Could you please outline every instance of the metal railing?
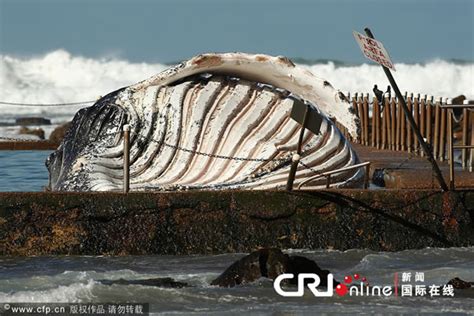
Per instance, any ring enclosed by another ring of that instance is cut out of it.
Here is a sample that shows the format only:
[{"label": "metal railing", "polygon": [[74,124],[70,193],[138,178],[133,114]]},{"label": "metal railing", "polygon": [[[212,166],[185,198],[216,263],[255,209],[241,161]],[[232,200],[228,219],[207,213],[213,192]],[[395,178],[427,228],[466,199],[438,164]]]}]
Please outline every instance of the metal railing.
[{"label": "metal railing", "polygon": [[[448,134],[448,145],[449,167],[449,173],[450,183],[449,181],[450,190],[455,190],[455,181],[454,166],[455,162],[454,155],[454,149],[462,149],[461,156],[462,166],[463,170],[466,166],[467,158],[467,150],[470,149],[469,158],[469,171],[472,172],[473,164],[474,135],[474,133],[471,133],[471,145],[468,145],[467,132],[469,120],[469,111],[474,111],[474,104],[469,104],[469,101],[465,100],[463,104],[450,104],[449,100],[446,105],[441,105],[440,108],[449,110],[448,120],[447,124]],[[454,126],[453,122],[455,109],[463,110],[462,117],[463,115],[463,128],[462,139],[461,141],[462,145],[454,145]],[[472,123],[472,131],[474,131],[474,120]],[[466,126],[464,129],[464,125]]]},{"label": "metal railing", "polygon": [[321,173],[319,174],[304,180],[298,185],[298,190],[300,190],[302,186],[310,182],[322,177],[326,177],[326,188],[330,188],[331,180],[331,176],[334,174],[354,169],[365,167],[366,169],[364,181],[364,189],[368,188],[369,179],[370,167],[371,162],[365,162],[363,163],[362,163],[346,167]]}]

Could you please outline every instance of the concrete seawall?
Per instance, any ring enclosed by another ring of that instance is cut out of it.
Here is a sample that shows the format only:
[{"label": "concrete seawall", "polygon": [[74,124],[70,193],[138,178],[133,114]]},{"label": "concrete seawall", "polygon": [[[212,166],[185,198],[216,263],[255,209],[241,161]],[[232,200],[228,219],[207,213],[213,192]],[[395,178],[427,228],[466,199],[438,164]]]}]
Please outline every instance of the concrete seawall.
[{"label": "concrete seawall", "polygon": [[388,251],[427,247],[474,246],[474,191],[460,191],[447,193],[425,190],[407,191],[328,190],[311,192],[255,191],[186,192],[160,193],[0,193],[0,255],[95,254],[184,254],[238,252],[247,252],[260,247],[301,248],[329,248],[336,249],[365,248]]}]

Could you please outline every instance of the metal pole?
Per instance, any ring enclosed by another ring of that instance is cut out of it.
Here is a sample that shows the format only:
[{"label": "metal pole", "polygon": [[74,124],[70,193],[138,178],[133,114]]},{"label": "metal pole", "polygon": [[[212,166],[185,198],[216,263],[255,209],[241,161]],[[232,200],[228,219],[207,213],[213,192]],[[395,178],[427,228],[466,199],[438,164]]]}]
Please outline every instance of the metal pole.
[{"label": "metal pole", "polygon": [[[389,69],[383,66],[382,67],[390,83],[398,98],[401,99],[401,104],[405,112],[407,118],[417,138],[419,143],[424,151],[435,172],[438,181],[443,191],[448,191],[448,187],[445,182],[439,167],[433,157],[432,153],[429,149],[422,136],[418,128],[415,123],[412,114],[408,110],[407,106],[399,89]],[[374,39],[374,36],[369,28],[365,28],[365,31],[368,37]]]},{"label": "metal pole", "polygon": [[366,165],[365,175],[364,182],[364,189],[367,189],[369,187],[370,171],[370,163]]},{"label": "metal pole", "polygon": [[305,112],[304,113],[303,124],[301,128],[297,147],[297,152],[294,156],[293,154],[292,162],[287,182],[286,189],[288,191],[292,191],[293,189],[293,184],[294,182],[297,169],[300,158],[304,134],[309,116],[309,106],[310,105],[306,104]]},{"label": "metal pole", "polygon": [[123,148],[123,161],[124,159],[123,168],[123,192],[128,194],[129,190],[129,175],[130,167],[129,169],[130,153],[130,126],[127,124],[123,126],[124,147]]}]

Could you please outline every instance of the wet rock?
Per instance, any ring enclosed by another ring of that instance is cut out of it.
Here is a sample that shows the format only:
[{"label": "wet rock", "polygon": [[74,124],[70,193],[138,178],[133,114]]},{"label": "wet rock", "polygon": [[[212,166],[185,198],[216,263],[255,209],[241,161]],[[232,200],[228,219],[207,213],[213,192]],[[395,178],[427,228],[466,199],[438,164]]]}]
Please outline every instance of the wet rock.
[{"label": "wet rock", "polygon": [[151,279],[129,280],[122,279],[114,280],[99,280],[97,281],[105,285],[138,285],[158,287],[169,288],[178,288],[189,287],[188,283],[182,282],[178,282],[171,278],[155,278]]},{"label": "wet rock", "polygon": [[[317,274],[320,278],[320,286],[325,287],[327,286],[327,277],[330,272],[327,270],[323,270],[317,265],[315,261],[309,259],[301,256],[289,256],[289,264],[288,269],[285,273],[292,273],[296,275],[300,273],[313,273]],[[297,278],[290,279],[290,284],[297,284]],[[308,282],[313,282],[309,278]],[[333,283],[338,284],[338,281]]]},{"label": "wet rock", "polygon": [[22,126],[19,131],[18,133],[20,134],[33,135],[37,136],[41,139],[45,139],[45,134],[44,130],[40,128],[32,129],[29,128],[25,126]]},{"label": "wet rock", "polygon": [[62,142],[67,131],[71,125],[71,122],[68,122],[61,125],[60,125],[53,130],[49,137],[49,140],[53,143],[58,144]]},{"label": "wet rock", "polygon": [[51,121],[48,119],[41,117],[24,117],[22,118],[17,118],[16,121],[16,125],[20,125],[24,126],[31,125],[51,125]]},{"label": "wet rock", "polygon": [[[283,253],[280,249],[272,248],[267,248],[253,252],[237,261],[228,268],[217,278],[211,282],[211,285],[216,285],[222,287],[233,287],[240,284],[251,283],[262,277],[274,279],[279,275],[285,273],[292,273],[296,276],[300,273],[314,273],[321,277],[321,286],[327,286],[327,276],[330,271],[323,270],[312,260],[299,256],[290,256]],[[296,284],[297,278],[289,279],[289,284]]]},{"label": "wet rock", "polygon": [[466,289],[470,288],[474,286],[474,282],[471,282],[465,281],[457,277],[453,279],[452,279],[446,284],[451,285],[455,288],[453,289]]}]

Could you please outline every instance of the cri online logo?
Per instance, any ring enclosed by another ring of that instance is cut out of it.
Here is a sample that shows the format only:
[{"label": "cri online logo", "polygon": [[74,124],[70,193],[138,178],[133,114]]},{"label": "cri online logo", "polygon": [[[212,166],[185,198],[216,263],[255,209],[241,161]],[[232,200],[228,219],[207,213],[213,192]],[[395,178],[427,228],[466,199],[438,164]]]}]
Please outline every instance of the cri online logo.
[{"label": "cri online logo", "polygon": [[[388,296],[392,295],[392,288],[389,286],[374,286],[370,287],[366,277],[362,277],[358,274],[350,275],[344,277],[344,282],[337,285],[334,291],[334,276],[329,273],[327,277],[327,289],[323,291],[317,289],[321,282],[320,278],[317,274],[309,273],[302,273],[298,275],[297,291],[286,291],[281,288],[282,281],[286,279],[291,279],[295,276],[292,274],[282,274],[277,277],[274,282],[274,290],[280,295],[286,297],[300,297],[304,295],[304,286],[306,285],[316,297],[330,297],[334,295],[334,292],[340,296],[344,296],[348,294],[351,296]],[[352,285],[353,280],[361,283],[358,285]]]}]

